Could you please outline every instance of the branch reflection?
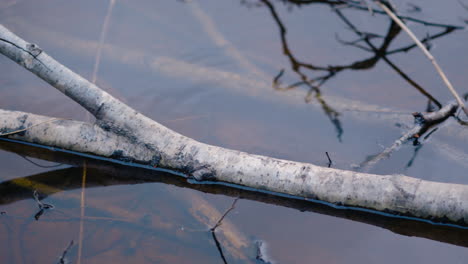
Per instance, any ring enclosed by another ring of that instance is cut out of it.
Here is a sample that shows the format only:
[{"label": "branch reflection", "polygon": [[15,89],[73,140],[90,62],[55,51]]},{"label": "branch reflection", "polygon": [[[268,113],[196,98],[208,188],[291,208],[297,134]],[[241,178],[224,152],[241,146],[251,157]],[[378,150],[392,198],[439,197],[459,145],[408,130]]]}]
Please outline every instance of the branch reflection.
[{"label": "branch reflection", "polygon": [[[337,36],[337,41],[343,45],[350,46],[372,53],[371,57],[353,62],[340,65],[334,65],[322,66],[302,61],[295,55],[288,42],[287,35],[287,27],[282,21],[274,5],[271,0],[258,0],[262,5],[268,9],[279,30],[283,54],[288,58],[291,70],[298,75],[299,80],[289,85],[282,85],[281,78],[285,72],[283,68],[273,80],[273,88],[277,90],[286,91],[303,86],[307,87],[307,93],[304,100],[309,103],[314,97],[321,105],[323,110],[334,126],[340,141],[343,131],[339,117],[340,114],[329,105],[322,97],[321,87],[332,78],[337,77],[338,73],[348,70],[368,70],[374,68],[377,63],[381,60],[385,62],[402,78],[429,100],[440,108],[442,107],[441,103],[393,62],[387,57],[390,55],[407,52],[416,47],[416,44],[409,44],[389,51],[390,44],[394,41],[401,31],[400,27],[390,20],[387,31],[384,36],[379,32],[365,32],[360,30],[343,14],[342,9],[352,9],[366,12],[368,15],[369,7],[360,5],[360,1],[306,0],[280,0],[288,9],[313,4],[325,4],[331,7],[332,10],[338,17],[351,31],[355,33],[358,39],[353,41],[346,41],[342,40]],[[429,46],[431,41],[444,36],[455,31],[463,28],[457,26],[434,23],[405,16],[399,16],[403,19],[429,27],[441,28],[440,32],[427,36],[420,41]],[[371,9],[372,13],[381,14],[385,14],[381,11]],[[382,41],[380,45],[373,44],[377,39]],[[310,76],[317,72],[320,74],[312,76]]]},{"label": "branch reflection", "polygon": [[[399,218],[393,218],[366,212],[351,210],[335,209],[326,205],[300,200],[281,197],[275,195],[250,191],[222,185],[192,184],[182,177],[178,177],[170,173],[119,165],[118,164],[90,159],[87,162],[90,176],[87,183],[87,188],[120,185],[140,184],[150,182],[159,182],[183,188],[188,188],[207,193],[223,195],[270,204],[347,219],[384,228],[401,235],[420,237],[460,246],[468,247],[468,229],[464,229],[447,226],[434,225],[424,222]],[[81,167],[72,167],[29,176],[0,183],[0,205],[8,204],[27,199],[31,199],[32,188],[34,188],[45,197],[52,194],[81,188]],[[0,149],[26,156],[78,166],[83,164],[83,158],[65,153],[7,142],[0,141]],[[15,184],[19,182],[25,182],[36,183],[31,187]]]}]

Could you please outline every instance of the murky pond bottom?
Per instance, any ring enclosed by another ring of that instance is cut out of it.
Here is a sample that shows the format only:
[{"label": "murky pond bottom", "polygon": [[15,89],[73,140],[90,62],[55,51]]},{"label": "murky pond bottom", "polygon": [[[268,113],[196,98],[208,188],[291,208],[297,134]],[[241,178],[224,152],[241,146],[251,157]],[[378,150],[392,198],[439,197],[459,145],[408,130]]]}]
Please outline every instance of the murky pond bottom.
[{"label": "murky pond bottom", "polygon": [[[360,39],[328,4],[311,4],[300,7],[278,1],[114,1],[79,1],[71,3],[55,0],[43,1],[38,6],[34,1],[8,0],[0,4],[0,22],[20,36],[37,44],[59,61],[89,79],[96,73],[97,84],[137,110],[178,132],[203,142],[253,153],[328,166],[327,151],[336,168],[353,169],[392,144],[412,123],[411,112],[427,110],[428,100],[382,59],[375,60],[373,53],[348,44]],[[56,151],[49,151],[1,141],[0,149],[0,263],[59,263],[63,259],[75,263],[266,263],[464,263],[468,255],[465,230],[391,218],[344,210],[220,186],[195,185],[171,174],[90,160]],[[467,183],[466,175],[468,139],[466,127],[451,118],[419,146],[405,145],[390,157],[369,169],[373,173],[392,174],[400,173],[428,180]],[[5,58],[0,57],[0,108],[24,111],[53,116],[87,120],[86,113],[69,99]],[[468,60],[464,45],[468,39],[463,30],[455,30],[430,42],[434,55],[438,58],[454,84],[463,94]],[[444,105],[451,98],[429,64],[417,50],[387,55],[390,60]],[[456,3],[443,5],[435,1],[420,3],[422,11],[416,14],[402,1],[395,1],[405,15],[441,24],[459,25],[460,21],[453,18],[468,16]],[[360,10],[343,9],[341,13],[363,32],[376,34],[371,39],[378,48],[389,31],[389,21],[382,16],[371,16]],[[420,36],[433,35],[447,28],[424,26],[411,24]],[[400,33],[389,45],[388,52],[412,44]],[[310,69],[349,65],[361,61],[362,69],[350,67],[334,72]],[[98,71],[94,71],[103,25],[107,20]],[[316,83],[323,81],[319,97],[313,85],[302,84],[304,76]],[[279,32],[282,25],[286,30],[285,39]],[[54,209],[43,208],[50,203]],[[82,188],[84,174],[86,189]]]}]

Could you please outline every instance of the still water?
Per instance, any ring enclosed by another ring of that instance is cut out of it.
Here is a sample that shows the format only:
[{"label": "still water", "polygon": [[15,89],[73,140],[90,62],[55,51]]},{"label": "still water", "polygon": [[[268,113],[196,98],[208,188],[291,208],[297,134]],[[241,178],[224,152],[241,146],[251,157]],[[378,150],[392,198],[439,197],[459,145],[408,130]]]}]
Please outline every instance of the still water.
[{"label": "still water", "polygon": [[[115,1],[3,0],[0,4],[0,23],[28,41],[33,42],[68,67],[90,80],[95,76],[98,85],[132,107],[172,129],[202,142],[258,154],[328,166],[328,152],[335,168],[360,170],[359,165],[390,146],[412,125],[411,112],[426,111],[429,100],[434,108],[453,99],[421,51],[412,48],[408,37],[394,29],[385,16],[329,3],[291,4],[299,1],[222,1],[216,0],[180,1],[120,0]],[[219,186],[193,185],[171,174],[123,166],[7,142],[0,143],[0,263],[59,263],[64,260],[74,263],[428,263],[464,263],[468,257],[468,231],[343,210]],[[466,127],[452,117],[418,146],[406,144],[389,158],[368,169],[374,173],[407,175],[429,180],[467,184],[468,134]],[[468,61],[466,29],[458,29],[468,18],[468,11],[455,1],[394,1],[401,14],[432,23],[407,22],[419,37],[432,39],[427,43],[459,93],[466,93]],[[88,121],[87,113],[68,98],[9,60],[0,57],[0,108]],[[82,211],[82,177],[86,172],[85,207]],[[228,213],[213,234],[210,230],[230,207]],[[54,205],[53,209],[40,210],[40,203]],[[34,189],[38,192],[39,203],[34,199]],[[427,94],[417,90],[415,86],[423,87]]]}]

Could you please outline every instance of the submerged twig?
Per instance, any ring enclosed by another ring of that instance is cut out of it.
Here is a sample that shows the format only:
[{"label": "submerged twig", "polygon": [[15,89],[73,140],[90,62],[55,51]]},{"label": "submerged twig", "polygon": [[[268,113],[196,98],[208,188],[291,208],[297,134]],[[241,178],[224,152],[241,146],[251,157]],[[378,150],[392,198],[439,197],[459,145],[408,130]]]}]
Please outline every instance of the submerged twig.
[{"label": "submerged twig", "polygon": [[33,197],[37,204],[39,208],[39,210],[34,216],[35,220],[37,221],[42,216],[45,211],[49,209],[53,209],[55,207],[51,204],[43,203],[44,202],[40,201],[39,195],[36,189],[33,192]]},{"label": "submerged twig", "polygon": [[265,242],[261,240],[257,240],[255,244],[256,246],[256,260],[260,262],[261,263],[268,264],[272,264],[275,263],[271,260],[269,258],[266,251],[267,251],[266,244]]},{"label": "submerged twig", "polygon": [[239,199],[240,198],[235,198],[229,209],[227,210],[226,211],[212,228],[210,228],[210,231],[214,240],[221,257],[223,261],[223,263],[227,264],[226,258],[225,257],[220,243],[218,239],[217,238],[215,231],[217,227],[219,227],[226,216],[234,209],[236,204]]},{"label": "submerged twig", "polygon": [[437,112],[425,113],[421,113],[417,112],[412,114],[415,118],[415,126],[398,139],[389,147],[377,155],[374,156],[362,163],[359,167],[364,171],[368,171],[369,169],[380,161],[387,158],[396,150],[403,144],[412,139],[415,139],[415,144],[418,145],[418,140],[429,128],[446,120],[446,119],[454,114],[458,107],[457,103],[453,101],[449,103]]},{"label": "submerged twig", "polygon": [[431,62],[447,87],[454,97],[461,108],[465,113],[468,117],[468,110],[465,106],[463,101],[456,91],[435,59],[425,46],[404,23],[398,16],[396,16],[394,12],[389,8],[381,1],[376,1],[377,4],[386,12],[388,16],[404,30],[415,43],[421,49],[425,55]]},{"label": "submerged twig", "polygon": [[229,212],[233,210],[234,209],[236,204],[239,199],[240,198],[236,198],[233,202],[231,206],[221,217],[215,225],[215,226],[210,229],[210,231],[214,232],[218,226],[219,227],[222,223],[222,222]]},{"label": "submerged twig", "polygon": [[18,155],[21,157],[32,164],[39,167],[44,168],[55,168],[63,165],[65,164],[60,163],[52,165],[43,165],[39,164],[36,162],[35,162],[29,158],[25,156],[21,155]]},{"label": "submerged twig", "polygon": [[66,256],[66,255],[71,248],[73,246],[74,242],[72,239],[71,241],[67,247],[63,252],[58,262],[58,264],[63,264],[67,263]]}]

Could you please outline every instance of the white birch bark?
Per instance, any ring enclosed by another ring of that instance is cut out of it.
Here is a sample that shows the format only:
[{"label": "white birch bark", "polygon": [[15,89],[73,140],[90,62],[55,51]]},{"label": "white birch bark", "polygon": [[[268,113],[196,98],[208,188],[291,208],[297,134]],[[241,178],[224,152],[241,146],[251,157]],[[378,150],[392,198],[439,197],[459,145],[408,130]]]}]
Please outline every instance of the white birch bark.
[{"label": "white birch bark", "polygon": [[[463,224],[468,224],[468,186],[464,185],[432,182],[401,175],[376,175],[321,167],[310,164],[271,158],[213,146],[199,142],[179,134],[161,125],[126,105],[56,61],[35,45],[27,42],[0,25],[0,52],[50,84],[81,105],[96,117],[96,125],[70,123],[70,131],[61,129],[59,125],[52,122],[48,124],[48,132],[41,131],[38,126],[21,134],[13,135],[18,139],[51,145],[57,147],[86,152],[117,159],[130,159],[134,162],[167,168],[183,172],[200,181],[217,181],[231,183],[258,189],[325,201],[337,204],[361,207],[447,222]],[[25,125],[23,121],[10,119],[5,111],[0,114],[3,133]],[[94,140],[92,146],[81,144],[89,141]],[[9,113],[13,115],[20,116],[25,114]],[[52,133],[54,139],[49,138]]]}]

